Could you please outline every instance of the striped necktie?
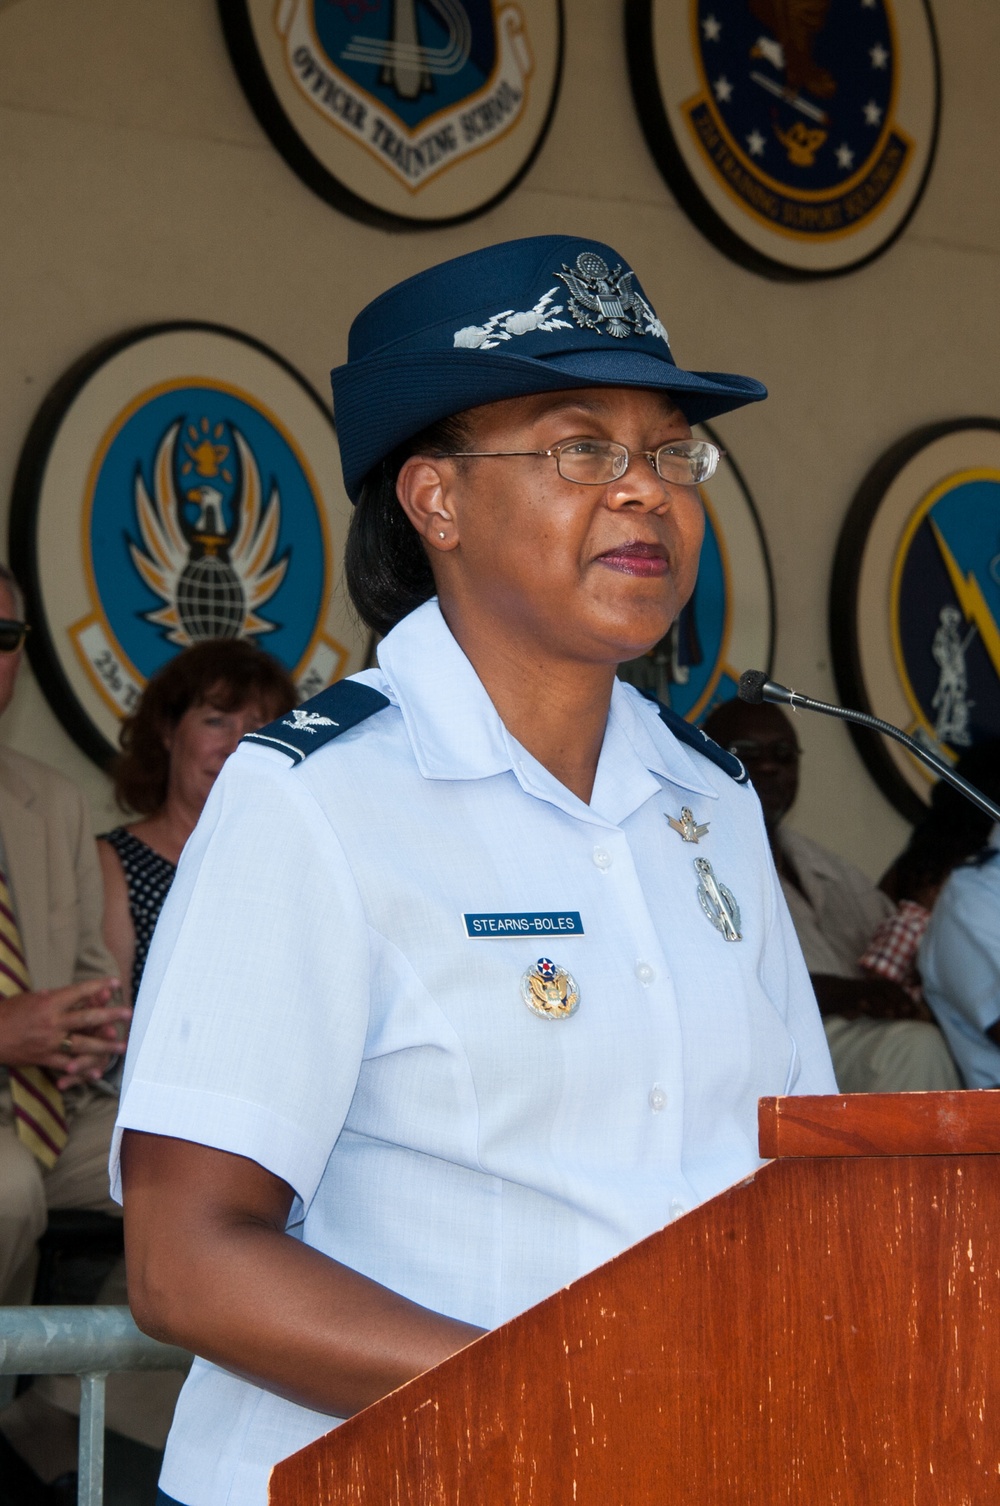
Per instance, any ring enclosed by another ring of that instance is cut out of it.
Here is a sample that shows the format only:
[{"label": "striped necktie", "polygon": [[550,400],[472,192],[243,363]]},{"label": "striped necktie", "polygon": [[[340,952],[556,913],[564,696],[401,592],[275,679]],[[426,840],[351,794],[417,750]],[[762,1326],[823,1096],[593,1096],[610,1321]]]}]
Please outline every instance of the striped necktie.
[{"label": "striped necktie", "polygon": [[[46,1070],[36,1066],[8,1066],[16,1129],[19,1138],[46,1169],[53,1168],[67,1139],[67,1126],[63,1097]],[[0,869],[0,1001],[32,989],[21,938],[6,877]]]}]

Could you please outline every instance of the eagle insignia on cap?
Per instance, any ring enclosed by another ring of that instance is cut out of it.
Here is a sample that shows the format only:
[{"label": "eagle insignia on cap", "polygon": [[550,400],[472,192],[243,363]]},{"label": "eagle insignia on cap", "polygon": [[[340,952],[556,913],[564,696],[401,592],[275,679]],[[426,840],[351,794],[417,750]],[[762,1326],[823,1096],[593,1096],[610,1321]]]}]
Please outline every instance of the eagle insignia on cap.
[{"label": "eagle insignia on cap", "polygon": [[633,333],[658,336],[669,344],[667,331],[651,307],[637,290],[632,287],[633,270],[624,271],[620,263],[612,272],[601,256],[593,252],[584,251],[579,254],[574,269],[563,263],[563,270],[554,274],[565,283],[570,293],[568,309],[579,327],[608,333],[616,338],[624,338]]}]

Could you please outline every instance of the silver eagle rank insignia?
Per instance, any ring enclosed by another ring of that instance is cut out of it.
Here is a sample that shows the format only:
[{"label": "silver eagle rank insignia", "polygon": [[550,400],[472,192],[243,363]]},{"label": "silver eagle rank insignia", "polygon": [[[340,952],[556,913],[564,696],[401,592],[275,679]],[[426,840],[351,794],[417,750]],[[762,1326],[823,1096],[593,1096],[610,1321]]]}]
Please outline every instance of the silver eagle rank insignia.
[{"label": "silver eagle rank insignia", "polygon": [[314,711],[295,708],[284,720],[283,724],[293,728],[297,731],[303,731],[314,735],[320,727],[339,726],[337,722],[332,719]]}]

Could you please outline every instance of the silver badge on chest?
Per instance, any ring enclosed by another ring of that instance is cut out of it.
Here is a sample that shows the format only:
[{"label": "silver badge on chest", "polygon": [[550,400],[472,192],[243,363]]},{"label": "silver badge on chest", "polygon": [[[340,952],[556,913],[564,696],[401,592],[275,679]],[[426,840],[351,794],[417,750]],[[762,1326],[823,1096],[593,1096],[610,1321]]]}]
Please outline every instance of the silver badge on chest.
[{"label": "silver badge on chest", "polygon": [[720,931],[727,941],[736,942],[742,939],[739,907],[731,891],[716,878],[710,862],[703,858],[694,859],[694,866],[699,879],[697,894],[702,910],[715,928]]},{"label": "silver badge on chest", "polygon": [[710,823],[706,822],[699,824],[696,820],[691,809],[686,806],[681,809],[680,820],[670,816],[666,817],[668,824],[681,838],[684,842],[697,844],[708,832]]}]

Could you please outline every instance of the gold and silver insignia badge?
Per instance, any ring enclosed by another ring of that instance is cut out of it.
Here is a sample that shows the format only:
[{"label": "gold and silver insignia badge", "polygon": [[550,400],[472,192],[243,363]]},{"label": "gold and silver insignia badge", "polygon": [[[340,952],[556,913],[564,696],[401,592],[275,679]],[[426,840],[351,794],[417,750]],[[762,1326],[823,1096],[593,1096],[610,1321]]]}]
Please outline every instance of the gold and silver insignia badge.
[{"label": "gold and silver insignia badge", "polygon": [[529,1009],[538,1016],[548,1019],[564,1019],[575,1013],[579,1004],[579,990],[571,974],[547,958],[538,958],[534,967],[526,969],[521,979],[520,988],[522,999]]}]

